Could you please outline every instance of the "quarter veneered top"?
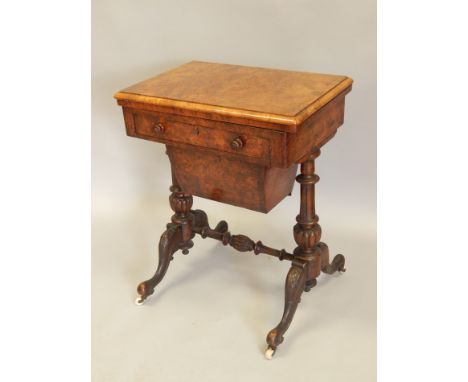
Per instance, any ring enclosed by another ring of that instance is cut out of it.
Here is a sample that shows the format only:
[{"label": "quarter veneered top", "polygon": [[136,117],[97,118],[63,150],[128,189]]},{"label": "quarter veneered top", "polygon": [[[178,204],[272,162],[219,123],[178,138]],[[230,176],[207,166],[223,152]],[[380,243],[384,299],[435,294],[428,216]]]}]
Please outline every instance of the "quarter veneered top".
[{"label": "quarter veneered top", "polygon": [[120,101],[128,101],[202,112],[235,118],[283,125],[282,130],[294,131],[295,127],[325,104],[344,91],[350,89],[352,81],[349,77],[341,76],[251,67],[193,61],[120,91],[114,97]]}]

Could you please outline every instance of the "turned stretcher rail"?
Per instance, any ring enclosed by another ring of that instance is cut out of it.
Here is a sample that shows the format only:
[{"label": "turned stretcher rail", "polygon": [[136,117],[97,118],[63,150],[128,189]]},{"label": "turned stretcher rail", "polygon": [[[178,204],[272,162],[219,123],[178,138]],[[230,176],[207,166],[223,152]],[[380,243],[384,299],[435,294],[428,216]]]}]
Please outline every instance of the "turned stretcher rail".
[{"label": "turned stretcher rail", "polygon": [[229,245],[241,252],[253,251],[257,255],[261,253],[276,257],[281,261],[286,259],[291,261],[297,257],[287,252],[283,249],[279,250],[266,246],[260,241],[255,242],[245,235],[232,235],[228,230],[228,224],[224,221],[220,221],[214,230],[207,225],[200,226],[194,225],[193,232],[197,233],[203,238],[207,237],[221,241],[225,245]]}]

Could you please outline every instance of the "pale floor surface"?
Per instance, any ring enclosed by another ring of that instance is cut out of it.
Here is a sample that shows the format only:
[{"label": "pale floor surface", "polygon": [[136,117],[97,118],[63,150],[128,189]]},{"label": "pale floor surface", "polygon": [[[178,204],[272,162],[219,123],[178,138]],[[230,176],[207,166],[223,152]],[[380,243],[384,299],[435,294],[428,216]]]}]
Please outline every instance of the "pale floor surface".
[{"label": "pale floor surface", "polygon": [[[135,382],[144,381],[173,382],[192,381],[199,382],[269,381],[372,382],[376,380],[376,246],[374,234],[361,235],[340,230],[326,230],[322,218],[323,239],[329,246],[333,255],[339,251],[347,257],[347,271],[344,275],[321,275],[315,288],[305,293],[283,343],[271,361],[264,359],[265,336],[279,321],[283,312],[284,282],[290,264],[265,255],[255,256],[251,253],[240,253],[213,240],[196,237],[189,255],[176,254],[164,279],[143,306],[133,304],[137,284],[151,276],[157,265],[157,242],[172,211],[163,204],[126,213],[93,217],[92,275],[93,279],[92,314],[92,366],[94,382]],[[271,219],[267,216],[231,207],[229,214],[237,213],[230,225],[231,234],[244,234],[278,248],[294,249],[291,224],[287,219]],[[209,221],[213,227],[220,218],[228,215],[219,216],[215,213]],[[287,213],[295,215],[286,207],[275,214]],[[245,212],[256,219],[239,219]]]}]

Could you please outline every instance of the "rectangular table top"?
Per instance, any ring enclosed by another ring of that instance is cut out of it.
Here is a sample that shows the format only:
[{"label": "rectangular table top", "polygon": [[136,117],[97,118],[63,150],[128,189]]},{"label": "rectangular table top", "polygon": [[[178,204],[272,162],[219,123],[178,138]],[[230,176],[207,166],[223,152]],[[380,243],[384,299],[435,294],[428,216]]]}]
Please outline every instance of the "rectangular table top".
[{"label": "rectangular table top", "polygon": [[119,102],[131,102],[158,106],[186,112],[201,113],[206,117],[221,120],[225,117],[232,121],[255,125],[255,122],[272,124],[270,128],[288,132],[295,132],[297,126],[338,95],[351,89],[352,79],[342,76],[252,67],[193,61],[122,90],[114,95]]}]

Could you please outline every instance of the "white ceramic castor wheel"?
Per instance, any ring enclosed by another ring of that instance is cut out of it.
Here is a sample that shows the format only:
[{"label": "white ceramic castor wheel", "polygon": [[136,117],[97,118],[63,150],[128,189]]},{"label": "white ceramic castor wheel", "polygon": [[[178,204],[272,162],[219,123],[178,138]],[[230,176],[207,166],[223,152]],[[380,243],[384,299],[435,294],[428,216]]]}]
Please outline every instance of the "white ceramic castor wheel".
[{"label": "white ceramic castor wheel", "polygon": [[275,349],[274,349],[269,346],[266,350],[265,353],[265,358],[269,360],[271,360],[272,359],[274,354],[275,354]]},{"label": "white ceramic castor wheel", "polygon": [[135,300],[135,304],[139,306],[143,305],[144,301],[144,298],[143,300],[142,296],[139,295]]}]

